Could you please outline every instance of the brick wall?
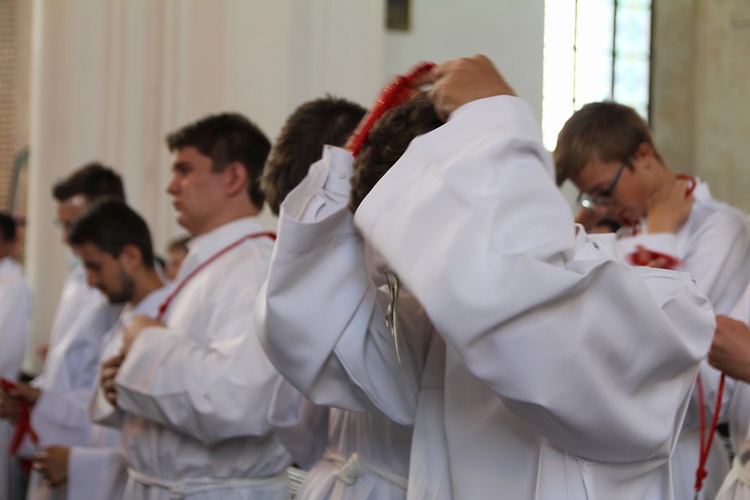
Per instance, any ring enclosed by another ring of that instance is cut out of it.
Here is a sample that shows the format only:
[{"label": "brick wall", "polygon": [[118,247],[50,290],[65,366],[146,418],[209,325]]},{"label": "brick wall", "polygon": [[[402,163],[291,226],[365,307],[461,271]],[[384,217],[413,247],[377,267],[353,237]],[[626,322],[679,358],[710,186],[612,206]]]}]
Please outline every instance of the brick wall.
[{"label": "brick wall", "polygon": [[0,0],[0,209],[5,210],[13,208],[18,212],[24,213],[25,192],[16,193],[16,207],[10,207],[14,163],[28,145],[29,131],[30,81],[31,28],[31,2],[27,0]]},{"label": "brick wall", "polygon": [[0,207],[4,210],[8,209],[7,203],[8,199],[13,159],[15,137],[14,128],[14,114],[13,93],[15,78],[15,40],[16,4],[15,0],[0,0]]}]

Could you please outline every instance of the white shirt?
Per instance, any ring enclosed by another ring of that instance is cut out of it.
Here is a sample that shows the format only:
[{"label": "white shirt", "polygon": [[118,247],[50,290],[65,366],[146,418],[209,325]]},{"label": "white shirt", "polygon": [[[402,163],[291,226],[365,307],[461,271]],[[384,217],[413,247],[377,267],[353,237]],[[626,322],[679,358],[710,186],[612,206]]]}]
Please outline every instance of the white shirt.
[{"label": "white shirt", "polygon": [[[89,445],[93,426],[88,417],[88,406],[98,375],[101,353],[105,337],[117,320],[123,306],[110,304],[101,293],[90,288],[86,290],[78,288],[80,295],[88,297],[88,301],[67,330],[58,330],[59,334],[48,352],[42,374],[32,382],[42,390],[31,412],[31,423],[39,437],[39,450],[54,445],[70,447]],[[54,498],[66,498],[65,489],[50,489],[39,474],[32,470],[29,485],[29,498],[37,499]],[[57,317],[73,317],[76,313],[66,310],[73,304],[80,304],[76,295],[62,298]],[[38,450],[25,438],[18,455],[29,458]]]},{"label": "white shirt", "polygon": [[28,333],[28,323],[31,310],[31,295],[26,284],[21,267],[11,256],[0,259],[0,322],[2,329],[0,336],[0,377],[15,381],[19,373],[23,359]]},{"label": "white shirt", "polygon": [[[375,407],[402,425],[414,424],[408,499],[489,498],[672,498],[669,457],[682,421],[700,359],[707,353],[713,333],[713,315],[708,303],[687,274],[644,268],[633,269],[615,261],[609,249],[575,232],[570,211],[554,184],[551,159],[540,143],[538,128],[524,102],[510,96],[475,101],[457,110],[446,125],[413,141],[407,152],[365,199],[355,216],[358,229],[420,301],[403,292],[398,306],[404,365],[398,365],[390,331],[382,321],[388,297],[377,289],[375,259],[365,259],[364,245],[345,206],[324,189],[327,180],[338,175],[339,165],[316,167],[285,204],[265,299],[258,302],[257,315],[262,313],[267,335],[262,336],[268,354],[287,379],[316,403],[363,411]],[[314,223],[299,220],[301,211],[320,203]],[[298,308],[302,296],[308,307]]]},{"label": "white shirt", "polygon": [[[16,380],[20,370],[24,355],[28,332],[28,324],[31,307],[31,295],[24,279],[21,267],[11,256],[0,259],[0,324],[2,328],[0,332],[0,376],[9,380]],[[7,450],[9,445],[11,430],[10,424],[3,420],[0,424],[0,498],[5,498],[9,495],[8,462]]]},{"label": "white shirt", "polygon": [[[176,296],[167,310],[164,327],[145,329],[133,344],[116,378],[118,406],[129,415],[123,433],[124,456],[132,476],[148,477],[150,485],[143,485],[154,498],[169,498],[169,490],[156,484],[183,481],[189,491],[192,483],[218,488],[195,498],[225,498],[230,489],[234,498],[287,498],[289,494],[285,479],[269,489],[268,497],[248,484],[238,486],[232,481],[280,477],[290,461],[289,455],[272,435],[267,416],[274,386],[279,377],[261,349],[253,323],[253,307],[258,289],[266,276],[273,243],[268,237],[248,240],[221,256],[195,275]],[[263,231],[256,218],[243,218],[193,239],[176,281],[176,286],[196,268],[222,249],[245,236]],[[133,490],[133,498],[146,490]]]},{"label": "white shirt", "polygon": [[[126,477],[125,465],[120,455],[119,448],[121,438],[119,430],[92,423],[87,443],[71,447],[68,464],[68,476],[66,486],[57,490],[67,491],[67,495],[59,498],[98,500],[115,500],[121,498],[124,492]],[[156,318],[159,306],[169,292],[169,288],[161,288],[154,291],[144,298],[134,307],[128,303],[122,310],[118,320],[103,337],[101,347],[100,363],[107,358],[111,350],[110,346],[116,345],[118,350],[121,343],[121,330],[134,315],[145,315]],[[98,381],[93,389],[94,394],[101,393]]]}]

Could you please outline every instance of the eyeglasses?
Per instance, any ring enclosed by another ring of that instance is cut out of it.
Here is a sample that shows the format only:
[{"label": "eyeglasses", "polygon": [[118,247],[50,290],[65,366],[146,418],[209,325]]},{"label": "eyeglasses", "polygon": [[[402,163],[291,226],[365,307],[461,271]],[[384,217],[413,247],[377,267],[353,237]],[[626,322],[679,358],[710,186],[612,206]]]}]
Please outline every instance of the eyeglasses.
[{"label": "eyeglasses", "polygon": [[628,161],[626,158],[621,164],[608,188],[600,193],[594,195],[583,192],[579,192],[576,200],[579,205],[589,209],[593,209],[597,207],[604,207],[613,205],[615,202],[613,192],[618,182],[622,172]]}]

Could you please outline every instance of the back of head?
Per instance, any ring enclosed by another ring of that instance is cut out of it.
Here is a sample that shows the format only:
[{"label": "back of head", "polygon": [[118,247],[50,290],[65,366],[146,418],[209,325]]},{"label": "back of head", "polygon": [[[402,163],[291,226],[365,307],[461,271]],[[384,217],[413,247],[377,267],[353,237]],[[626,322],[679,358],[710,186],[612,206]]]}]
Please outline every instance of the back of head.
[{"label": "back of head", "polygon": [[16,237],[16,223],[12,216],[5,212],[0,212],[0,237],[3,243],[10,243],[15,241]]},{"label": "back of head", "polygon": [[281,204],[285,198],[305,177],[311,164],[320,159],[324,145],[343,146],[367,112],[362,106],[344,99],[327,96],[306,103],[297,108],[287,120],[270,154],[263,173],[262,186],[266,194],[267,201],[273,213],[278,216]]},{"label": "back of head", "polygon": [[135,245],[140,250],[144,266],[153,269],[154,261],[152,242],[148,226],[141,216],[120,200],[111,197],[99,200],[88,208],[81,216],[76,219],[71,227],[69,237],[70,245],[79,246],[89,243],[115,258],[119,257],[125,245]]},{"label": "back of head", "polygon": [[125,203],[125,194],[122,180],[120,176],[110,168],[96,162],[92,162],[81,167],[65,178],[57,182],[52,189],[53,197],[59,202],[69,199],[77,195],[83,195],[91,202],[103,197],[113,197]]},{"label": "back of head", "polygon": [[567,178],[575,177],[592,159],[604,162],[621,162],[633,155],[641,143],[651,144],[658,159],[660,159],[655,147],[649,127],[633,108],[613,102],[597,102],[584,105],[569,118],[559,133],[554,155],[558,185],[562,184]]},{"label": "back of head", "polygon": [[349,206],[352,212],[356,211],[362,201],[380,179],[398,160],[404,153],[413,139],[437,128],[444,123],[436,114],[433,104],[422,94],[384,113],[371,129],[354,162],[354,171]]},{"label": "back of head", "polygon": [[258,208],[262,208],[265,198],[260,183],[263,168],[271,146],[270,142],[257,125],[239,113],[224,113],[209,116],[181,128],[165,137],[167,145],[171,153],[186,147],[194,147],[203,155],[211,158],[214,172],[222,172],[230,163],[239,162],[243,164],[247,172],[249,181],[248,194],[250,199]]}]

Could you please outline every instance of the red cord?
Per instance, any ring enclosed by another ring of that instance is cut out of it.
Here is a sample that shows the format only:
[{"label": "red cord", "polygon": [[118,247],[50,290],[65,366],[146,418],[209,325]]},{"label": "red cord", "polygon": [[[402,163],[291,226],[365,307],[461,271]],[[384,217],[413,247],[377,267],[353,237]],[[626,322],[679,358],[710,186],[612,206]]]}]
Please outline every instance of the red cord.
[{"label": "red cord", "polygon": [[697,182],[694,177],[687,174],[679,174],[675,177],[679,180],[683,180],[687,181],[688,185],[686,192],[686,197],[691,195],[697,186]]},{"label": "red cord", "polygon": [[[14,433],[11,440],[9,448],[9,456],[15,457],[25,435],[28,434],[30,440],[34,445],[38,445],[39,441],[38,436],[31,425],[30,418],[30,408],[28,402],[22,399],[17,399],[20,410],[20,415],[15,424]],[[17,389],[17,384],[4,378],[0,378],[0,389],[7,392]]]},{"label": "red cord", "polygon": [[696,494],[701,491],[704,479],[707,477],[706,465],[718,423],[719,415],[722,405],[726,374],[722,372],[719,385],[717,399],[714,410],[713,417],[707,440],[705,434],[705,399],[701,377],[698,375],[696,382],[699,400],[700,420],[700,452],[699,463],[696,474],[695,490]]},{"label": "red cord", "polygon": [[364,120],[352,135],[348,142],[346,147],[352,151],[352,155],[356,157],[368,135],[371,128],[382,115],[387,111],[397,106],[405,101],[410,97],[410,93],[414,88],[414,83],[417,78],[430,71],[436,64],[429,62],[421,62],[411,69],[409,73],[395,77],[381,92],[375,103]]},{"label": "red cord", "polygon": [[276,234],[272,232],[260,232],[246,235],[223,248],[217,252],[204,262],[197,267],[180,282],[160,306],[158,310],[158,314],[156,321],[161,322],[166,311],[174,298],[179,294],[182,289],[195,275],[220,257],[247,240],[263,237],[267,237],[276,240]]}]

